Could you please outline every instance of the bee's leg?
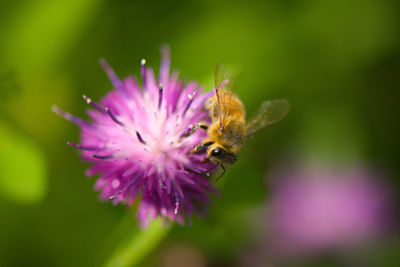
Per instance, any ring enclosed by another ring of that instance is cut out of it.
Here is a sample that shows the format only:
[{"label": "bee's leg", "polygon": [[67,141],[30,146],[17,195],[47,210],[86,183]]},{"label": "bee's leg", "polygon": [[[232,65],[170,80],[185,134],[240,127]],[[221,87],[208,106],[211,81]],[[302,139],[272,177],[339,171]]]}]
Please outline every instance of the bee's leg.
[{"label": "bee's leg", "polygon": [[213,166],[205,171],[201,173],[201,175],[205,175],[209,176],[211,174],[209,172],[213,170],[218,167],[218,162],[217,164]]},{"label": "bee's leg", "polygon": [[215,141],[207,141],[195,147],[190,153],[195,153],[199,152],[205,148],[215,143],[213,142]]},{"label": "bee's leg", "polygon": [[208,126],[207,123],[203,122],[199,122],[201,123],[198,123],[191,128],[189,130],[187,133],[182,134],[180,138],[182,139],[183,138],[191,136],[198,128],[200,128],[206,131],[208,130]]},{"label": "bee's leg", "polygon": [[222,169],[223,169],[223,173],[215,180],[217,181],[224,175],[226,170],[225,169],[224,165],[222,164],[220,164]]}]

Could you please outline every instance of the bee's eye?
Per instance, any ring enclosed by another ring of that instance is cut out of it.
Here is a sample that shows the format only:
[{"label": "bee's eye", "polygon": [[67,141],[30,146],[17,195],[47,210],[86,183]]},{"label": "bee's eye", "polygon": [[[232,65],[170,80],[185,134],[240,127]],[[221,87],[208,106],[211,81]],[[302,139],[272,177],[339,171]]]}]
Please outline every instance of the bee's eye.
[{"label": "bee's eye", "polygon": [[220,148],[216,148],[212,150],[211,153],[212,156],[217,156],[222,155],[220,154],[224,151]]}]

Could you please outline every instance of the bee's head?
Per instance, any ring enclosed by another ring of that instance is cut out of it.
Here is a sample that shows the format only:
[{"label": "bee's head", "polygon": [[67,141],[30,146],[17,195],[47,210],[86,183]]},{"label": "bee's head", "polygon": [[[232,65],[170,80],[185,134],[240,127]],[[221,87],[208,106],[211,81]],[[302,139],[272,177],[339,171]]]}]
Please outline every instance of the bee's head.
[{"label": "bee's head", "polygon": [[217,144],[215,144],[209,148],[208,151],[208,157],[211,162],[218,163],[222,164],[229,165],[233,164],[236,160],[237,159],[237,155],[230,153],[225,149],[221,146]]}]

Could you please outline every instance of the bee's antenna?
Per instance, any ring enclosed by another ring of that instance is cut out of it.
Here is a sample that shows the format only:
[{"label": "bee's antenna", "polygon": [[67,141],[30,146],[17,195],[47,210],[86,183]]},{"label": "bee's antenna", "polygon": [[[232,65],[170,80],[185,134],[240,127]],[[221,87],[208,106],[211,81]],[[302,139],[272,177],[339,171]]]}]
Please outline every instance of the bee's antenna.
[{"label": "bee's antenna", "polygon": [[[202,175],[204,175],[208,176],[211,174],[209,172],[213,170],[218,167],[219,164],[217,164],[213,166],[206,170],[207,171],[202,172],[201,176]],[[208,161],[209,161],[208,157],[207,160]]]}]

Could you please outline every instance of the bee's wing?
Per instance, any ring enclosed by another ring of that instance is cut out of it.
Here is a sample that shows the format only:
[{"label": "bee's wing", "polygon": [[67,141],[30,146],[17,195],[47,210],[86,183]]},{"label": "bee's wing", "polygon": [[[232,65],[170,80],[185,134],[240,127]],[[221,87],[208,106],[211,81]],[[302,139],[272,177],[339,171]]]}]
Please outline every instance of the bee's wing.
[{"label": "bee's wing", "polygon": [[251,118],[246,126],[246,135],[248,136],[252,135],[258,131],[273,124],[274,124],[284,118],[288,112],[290,108],[289,102],[285,99],[278,99],[276,100],[266,101],[262,103],[260,108],[258,112],[254,115]]},{"label": "bee's wing", "polygon": [[222,63],[218,63],[214,71],[214,84],[216,92],[220,90],[227,90],[232,91],[233,89],[233,82],[231,78],[232,78],[230,73]]},{"label": "bee's wing", "polygon": [[223,122],[224,124],[224,118],[228,115],[229,112],[230,98],[226,98],[226,94],[221,94],[221,91],[225,90],[229,91],[233,91],[233,82],[231,76],[229,72],[222,63],[218,63],[214,71],[214,80],[215,92],[217,99],[217,104],[218,106],[217,111],[219,116],[220,126],[220,130],[222,131],[224,127]]}]

